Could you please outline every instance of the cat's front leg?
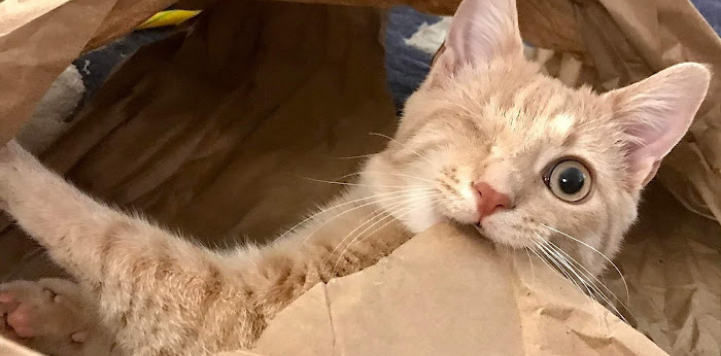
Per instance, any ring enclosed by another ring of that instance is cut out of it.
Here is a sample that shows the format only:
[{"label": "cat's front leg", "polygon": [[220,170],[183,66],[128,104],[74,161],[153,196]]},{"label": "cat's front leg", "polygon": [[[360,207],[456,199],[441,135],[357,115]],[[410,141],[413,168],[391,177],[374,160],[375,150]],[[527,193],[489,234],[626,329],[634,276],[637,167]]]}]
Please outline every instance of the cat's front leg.
[{"label": "cat's front leg", "polygon": [[0,150],[0,199],[4,200],[7,210],[24,230],[46,248],[52,259],[75,276],[81,286],[97,297],[100,318],[119,343],[116,347],[137,355],[203,355],[223,347],[238,348],[256,337],[259,330],[253,323],[264,322],[253,309],[246,280],[238,276],[244,266],[240,263],[230,264],[224,257],[191,243],[139,218],[127,215],[91,198],[45,167],[15,142]]},{"label": "cat's front leg", "polygon": [[[0,200],[5,205],[5,209],[28,234],[46,248],[54,260],[83,283],[95,287],[99,284],[105,284],[115,278],[130,278],[125,269],[141,269],[161,263],[170,263],[172,268],[180,267],[162,258],[169,255],[174,258],[178,253],[188,255],[185,265],[189,271],[201,264],[206,270],[208,259],[212,257],[209,252],[148,222],[141,218],[128,215],[90,197],[41,164],[37,159],[13,141],[0,150]],[[138,262],[148,260],[146,264]]]},{"label": "cat's front leg", "polygon": [[4,209],[17,221],[18,225],[47,249],[56,262],[76,276],[86,281],[99,281],[103,278],[100,267],[105,263],[102,253],[104,241],[101,237],[114,233],[113,228],[118,231],[128,224],[124,216],[84,194],[56,174],[48,170],[34,157],[15,142],[10,142],[0,150],[0,200]]}]

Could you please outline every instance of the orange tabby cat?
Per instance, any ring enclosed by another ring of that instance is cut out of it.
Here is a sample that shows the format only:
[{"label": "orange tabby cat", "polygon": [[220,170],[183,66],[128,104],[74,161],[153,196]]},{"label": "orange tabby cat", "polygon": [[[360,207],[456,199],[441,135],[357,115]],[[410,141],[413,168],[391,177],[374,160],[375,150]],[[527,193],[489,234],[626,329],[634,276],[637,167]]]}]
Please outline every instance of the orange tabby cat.
[{"label": "orange tabby cat", "polygon": [[325,208],[267,246],[250,246],[222,253],[202,248],[141,218],[127,215],[92,199],[43,167],[36,159],[12,142],[0,152],[0,198],[19,225],[47,249],[52,258],[74,276],[77,282],[50,280],[10,283],[0,287],[0,311],[3,317],[2,333],[42,351],[59,355],[203,355],[252,346],[267,324],[282,309],[315,284],[352,273],[374,264],[414,235],[439,222],[448,221],[476,226],[479,233],[496,243],[545,255],[564,254],[591,277],[605,269],[607,261],[601,254],[612,257],[619,248],[623,235],[636,218],[640,192],[655,174],[660,162],[685,134],[706,93],[711,73],[702,64],[678,64],[634,85],[600,95],[586,88],[576,90],[540,73],[538,66],[524,60],[514,0],[466,0],[459,6],[442,53],[438,56],[426,81],[408,101],[397,134],[384,151],[370,158],[361,172],[359,182]]}]

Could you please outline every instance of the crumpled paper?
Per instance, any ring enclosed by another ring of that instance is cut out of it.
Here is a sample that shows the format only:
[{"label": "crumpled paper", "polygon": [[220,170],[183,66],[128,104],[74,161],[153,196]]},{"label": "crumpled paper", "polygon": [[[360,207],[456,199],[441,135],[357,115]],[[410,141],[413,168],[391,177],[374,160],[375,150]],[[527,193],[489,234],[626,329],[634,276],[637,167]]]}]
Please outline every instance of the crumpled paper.
[{"label": "crumpled paper", "polygon": [[[140,209],[167,225],[202,237],[201,242],[215,247],[236,243],[239,232],[261,240],[292,224],[299,216],[339,191],[337,186],[320,185],[298,177],[334,179],[358,170],[357,161],[339,158],[367,154],[383,148],[383,142],[367,132],[393,133],[394,110],[385,88],[382,49],[377,40],[380,24],[379,11],[349,7],[246,1],[196,2],[209,7],[190,34],[179,34],[141,50],[112,77],[79,116],[77,125],[41,158],[86,190],[119,205]],[[618,278],[609,273],[604,280],[628,307],[622,311],[636,331],[587,300],[543,266],[525,266],[525,256],[507,256],[478,241],[468,246],[463,234],[442,226],[402,247],[397,254],[372,269],[314,289],[274,320],[254,351],[269,356],[284,352],[376,352],[386,346],[398,353],[403,344],[416,353],[473,345],[493,350],[534,354],[638,354],[717,355],[721,338],[721,236],[719,219],[721,141],[719,137],[719,77],[715,76],[710,93],[687,139],[675,149],[660,171],[659,183],[649,186],[639,221],[616,260],[629,285],[630,300],[626,300]],[[693,59],[721,69],[720,40],[687,1],[664,0],[623,1],[518,0],[523,37],[534,45],[556,51],[563,61],[581,65],[576,79],[603,90],[638,80],[674,63]],[[33,108],[51,82],[81,51],[96,47],[125,32],[168,5],[168,1],[140,0],[4,1],[0,7],[0,142],[8,140],[32,113]],[[0,276],[31,278],[59,273],[37,253],[37,246],[6,220],[0,225]],[[411,267],[432,269],[433,249],[455,253],[460,245],[477,252],[463,265],[447,271],[444,280],[423,280]],[[457,3],[419,0],[409,3],[426,10],[449,14]],[[426,298],[413,299],[421,311],[387,303],[408,299],[419,289],[432,291]],[[522,344],[495,343],[476,331],[497,332]],[[392,2],[353,0],[348,4],[386,6]],[[339,322],[331,339],[322,327],[331,320]],[[455,317],[442,332],[435,328],[444,315]],[[322,319],[330,301],[336,316]],[[452,328],[470,320],[478,321],[465,330]],[[458,345],[447,345],[438,335],[451,337]],[[487,303],[468,304],[468,294]],[[425,310],[430,318],[431,324],[420,322]],[[549,73],[560,76],[563,70],[550,68]],[[379,315],[374,330],[372,310]],[[464,314],[453,308],[464,304]],[[291,325],[293,332],[278,332]]]},{"label": "crumpled paper", "polygon": [[[478,239],[477,233],[446,225],[439,225],[420,234],[375,265],[359,273],[316,286],[278,315],[261,337],[253,352],[264,356],[399,355],[429,356],[444,355],[464,356],[489,355],[628,355],[661,356],[668,355],[648,339],[595,302],[585,297],[567,280],[547,267],[537,258],[529,259],[526,253],[495,248],[489,241]],[[245,354],[225,353],[224,356]]]}]

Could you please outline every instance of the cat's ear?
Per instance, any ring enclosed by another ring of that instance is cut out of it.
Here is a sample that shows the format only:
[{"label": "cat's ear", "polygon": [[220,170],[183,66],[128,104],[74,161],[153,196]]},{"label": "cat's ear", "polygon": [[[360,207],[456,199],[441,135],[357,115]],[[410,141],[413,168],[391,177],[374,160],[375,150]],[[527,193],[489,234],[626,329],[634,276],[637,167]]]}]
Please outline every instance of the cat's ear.
[{"label": "cat's ear", "polygon": [[453,74],[460,68],[467,65],[480,65],[497,57],[501,56],[522,54],[523,46],[518,25],[518,18],[515,0],[463,0],[459,6],[454,16],[443,48],[436,62],[439,71],[444,71],[446,75]]},{"label": "cat's ear", "polygon": [[633,188],[642,188],[654,177],[662,159],[674,148],[687,132],[708,90],[711,75],[709,70],[703,65],[694,63],[685,63],[670,67],[644,80],[630,86],[610,92],[604,95],[613,101],[615,113],[614,120],[619,120],[622,128],[629,138],[625,148],[629,176],[628,180]]}]

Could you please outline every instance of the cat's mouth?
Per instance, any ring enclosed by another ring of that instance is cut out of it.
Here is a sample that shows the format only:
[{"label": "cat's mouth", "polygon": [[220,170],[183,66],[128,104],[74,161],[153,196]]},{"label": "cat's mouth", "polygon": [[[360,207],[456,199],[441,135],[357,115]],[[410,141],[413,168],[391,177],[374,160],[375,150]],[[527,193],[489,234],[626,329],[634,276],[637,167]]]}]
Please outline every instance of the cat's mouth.
[{"label": "cat's mouth", "polygon": [[452,216],[444,216],[442,220],[449,222],[456,225],[470,228],[474,229],[481,237],[488,240],[492,240],[487,236],[487,232],[484,231],[484,227],[482,222],[477,220],[473,222],[456,217]]},{"label": "cat's mouth", "polygon": [[504,233],[500,234],[493,224],[479,222],[471,224],[465,224],[472,226],[476,231],[481,239],[489,241],[495,245],[509,247],[507,248],[518,249],[527,248],[526,244],[520,241],[524,240],[512,231],[507,231],[508,234]]},{"label": "cat's mouth", "polygon": [[488,239],[488,238],[484,232],[484,230],[482,222],[481,223],[480,221],[473,224],[471,224],[474,228],[483,238]]},{"label": "cat's mouth", "polygon": [[472,224],[472,225],[482,238],[489,240],[491,240],[486,234],[483,229],[483,226],[481,222],[476,222],[478,223]]}]

